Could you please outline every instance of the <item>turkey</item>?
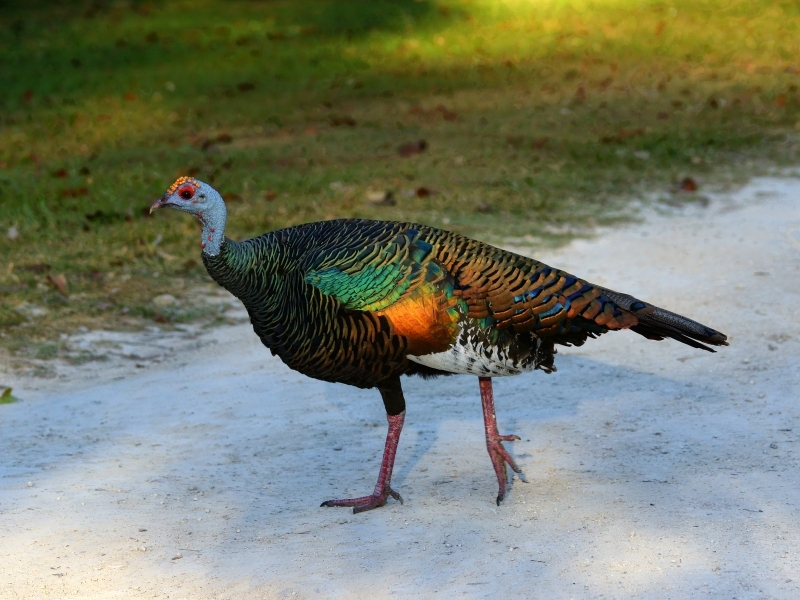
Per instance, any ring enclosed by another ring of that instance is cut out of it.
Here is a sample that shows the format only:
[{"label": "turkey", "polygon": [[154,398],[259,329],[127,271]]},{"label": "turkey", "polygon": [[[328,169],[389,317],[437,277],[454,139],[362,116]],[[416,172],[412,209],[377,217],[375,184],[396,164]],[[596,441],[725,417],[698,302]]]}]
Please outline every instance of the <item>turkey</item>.
[{"label": "turkey", "polygon": [[497,504],[505,498],[508,479],[507,467],[522,472],[502,444],[520,438],[499,433],[495,413],[491,377],[516,375],[529,370],[554,371],[555,345],[576,346],[609,331],[628,329],[651,340],[670,338],[701,350],[727,345],[725,334],[625,294],[606,289],[534,260],[444,230],[412,223],[348,219],[309,223],[272,232],[239,243],[225,237],[226,209],[223,199],[210,185],[189,177],[179,178],[150,209],[169,207],[194,215],[202,223],[202,259],[210,276],[243,303],[260,341],[292,369],[317,379],[379,390],[387,413],[388,431],[377,482],[371,496],[323,501],[322,506],[348,506],[356,513],[384,505],[389,497],[403,501],[391,485],[392,470],[406,410],[400,376],[477,375],[482,402],[486,444],[498,483]]}]

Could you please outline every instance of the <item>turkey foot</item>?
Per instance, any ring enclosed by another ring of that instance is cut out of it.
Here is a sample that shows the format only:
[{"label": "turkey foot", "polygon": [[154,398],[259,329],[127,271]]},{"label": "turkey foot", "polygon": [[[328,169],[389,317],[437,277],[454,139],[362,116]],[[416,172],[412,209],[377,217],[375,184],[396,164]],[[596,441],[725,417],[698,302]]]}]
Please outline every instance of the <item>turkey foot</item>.
[{"label": "turkey foot", "polygon": [[389,496],[397,500],[402,504],[403,502],[402,497],[388,486],[380,493],[375,492],[371,495],[358,498],[329,500],[322,503],[320,507],[353,507],[354,514],[383,506],[386,502]]},{"label": "turkey foot", "polygon": [[396,415],[386,415],[389,424],[383,457],[376,485],[372,495],[357,498],[328,500],[322,503],[320,507],[332,507],[336,506],[353,507],[353,513],[355,514],[383,506],[390,496],[402,504],[403,500],[400,495],[391,488],[390,484],[395,457],[404,420],[405,410]]},{"label": "turkey foot", "polygon": [[479,377],[479,383],[481,394],[487,448],[498,482],[497,506],[505,498],[508,479],[507,465],[516,473],[521,474],[521,470],[502,444],[503,440],[509,442],[521,439],[515,435],[500,435],[497,426],[493,396],[491,377]]}]

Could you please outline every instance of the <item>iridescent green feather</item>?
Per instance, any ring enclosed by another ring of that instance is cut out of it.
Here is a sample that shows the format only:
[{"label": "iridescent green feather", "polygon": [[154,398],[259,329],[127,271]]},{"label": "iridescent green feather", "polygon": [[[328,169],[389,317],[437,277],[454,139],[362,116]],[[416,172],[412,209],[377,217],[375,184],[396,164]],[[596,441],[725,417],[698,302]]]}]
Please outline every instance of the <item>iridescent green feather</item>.
[{"label": "iridescent green feather", "polygon": [[[340,261],[342,264],[321,269],[312,269],[305,276],[306,283],[314,286],[327,295],[335,297],[348,309],[372,312],[383,310],[397,301],[416,283],[431,263],[430,256],[432,245],[421,240],[414,240],[405,235],[401,235],[393,242],[380,249],[370,245],[361,251],[350,261]],[[365,264],[364,260],[369,260],[371,264]]]}]

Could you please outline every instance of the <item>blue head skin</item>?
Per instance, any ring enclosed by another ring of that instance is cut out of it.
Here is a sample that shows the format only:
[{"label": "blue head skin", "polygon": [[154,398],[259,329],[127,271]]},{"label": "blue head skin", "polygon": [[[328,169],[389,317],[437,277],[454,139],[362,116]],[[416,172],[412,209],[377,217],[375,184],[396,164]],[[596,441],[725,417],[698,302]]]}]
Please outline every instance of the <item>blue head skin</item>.
[{"label": "blue head skin", "polygon": [[163,207],[173,208],[194,215],[202,224],[202,232],[201,245],[204,253],[213,256],[218,255],[224,237],[227,215],[225,203],[219,193],[209,185],[189,177],[181,177],[172,185],[162,197],[151,206],[150,212]]}]

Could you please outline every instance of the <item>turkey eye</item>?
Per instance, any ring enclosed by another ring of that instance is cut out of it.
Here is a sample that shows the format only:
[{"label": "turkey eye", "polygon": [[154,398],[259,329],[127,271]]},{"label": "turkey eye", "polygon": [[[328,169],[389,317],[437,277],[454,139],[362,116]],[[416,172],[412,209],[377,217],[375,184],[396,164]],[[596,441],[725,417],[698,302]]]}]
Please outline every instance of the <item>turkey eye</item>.
[{"label": "turkey eye", "polygon": [[179,191],[179,195],[182,199],[187,200],[191,199],[193,196],[193,191],[187,188]]}]

